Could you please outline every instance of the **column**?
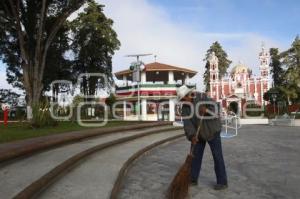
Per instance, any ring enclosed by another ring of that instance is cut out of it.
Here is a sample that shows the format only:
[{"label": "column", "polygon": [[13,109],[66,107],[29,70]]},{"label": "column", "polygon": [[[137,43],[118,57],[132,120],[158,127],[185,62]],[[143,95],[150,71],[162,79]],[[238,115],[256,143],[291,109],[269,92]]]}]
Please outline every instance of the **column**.
[{"label": "column", "polygon": [[247,82],[247,95],[250,96],[250,81],[248,77]]},{"label": "column", "polygon": [[173,99],[169,99],[169,121],[175,121],[175,100]]},{"label": "column", "polygon": [[262,79],[260,82],[261,84],[261,105],[263,105],[263,98],[264,90],[263,86],[264,86]]},{"label": "column", "polygon": [[256,78],[254,78],[254,82],[255,88],[254,93],[255,99],[257,102],[257,96],[258,98],[257,93],[257,82]]},{"label": "column", "polygon": [[185,76],[185,84],[188,84],[189,79],[189,75],[187,73]]},{"label": "column", "polygon": [[127,110],[126,101],[123,101],[123,120],[126,120]]},{"label": "column", "polygon": [[142,108],[141,113],[141,118],[143,121],[147,120],[147,100],[145,99],[141,99],[141,107],[142,105],[141,110]]},{"label": "column", "polygon": [[128,86],[127,76],[125,75],[123,75],[123,81],[125,82],[125,86]]},{"label": "column", "polygon": [[229,96],[231,93],[231,80],[232,82],[231,77],[229,77],[229,82],[228,80],[229,88]]},{"label": "column", "polygon": [[224,82],[222,77],[222,83],[221,81],[222,86],[221,84],[222,88],[222,96],[223,94],[222,99],[225,97],[224,90]]},{"label": "column", "polygon": [[141,73],[141,81],[142,85],[144,83],[146,83],[146,73],[147,72],[143,71]]},{"label": "column", "polygon": [[211,80],[210,83],[210,97],[213,98],[213,96],[212,91],[213,93],[212,88],[213,86]]},{"label": "column", "polygon": [[241,115],[242,107],[242,103],[241,98],[238,102],[238,110],[237,115],[240,116]]},{"label": "column", "polygon": [[217,91],[216,97],[216,101],[219,101],[219,80],[217,80],[216,85],[217,86],[216,93]]},{"label": "column", "polygon": [[169,71],[168,74],[168,84],[174,84],[174,72],[173,71]]},{"label": "column", "polygon": [[246,84],[246,80],[244,79],[243,78],[242,85],[244,96],[245,97],[247,91],[246,90],[247,85]]}]

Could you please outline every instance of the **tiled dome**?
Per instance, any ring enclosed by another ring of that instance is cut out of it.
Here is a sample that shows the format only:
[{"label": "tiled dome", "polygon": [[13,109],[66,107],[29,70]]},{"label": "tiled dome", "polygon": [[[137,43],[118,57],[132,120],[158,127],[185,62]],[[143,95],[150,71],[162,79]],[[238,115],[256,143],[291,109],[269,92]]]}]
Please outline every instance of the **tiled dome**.
[{"label": "tiled dome", "polygon": [[244,73],[246,73],[251,74],[252,72],[252,70],[250,69],[245,65],[240,62],[231,70],[231,74]]}]

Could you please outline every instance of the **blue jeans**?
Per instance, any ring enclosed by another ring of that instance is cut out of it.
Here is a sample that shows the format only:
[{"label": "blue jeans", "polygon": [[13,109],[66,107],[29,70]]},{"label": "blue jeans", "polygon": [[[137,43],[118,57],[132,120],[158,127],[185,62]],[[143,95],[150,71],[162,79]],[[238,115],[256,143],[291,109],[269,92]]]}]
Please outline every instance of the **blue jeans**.
[{"label": "blue jeans", "polygon": [[[222,151],[221,138],[219,133],[217,133],[216,137],[209,141],[207,141],[210,147],[213,157],[214,163],[214,167],[217,180],[217,184],[227,184],[227,178],[224,160]],[[194,147],[194,157],[192,162],[192,166],[191,175],[192,181],[197,181],[199,176],[202,162],[203,155],[206,143],[206,141],[200,140]]]}]

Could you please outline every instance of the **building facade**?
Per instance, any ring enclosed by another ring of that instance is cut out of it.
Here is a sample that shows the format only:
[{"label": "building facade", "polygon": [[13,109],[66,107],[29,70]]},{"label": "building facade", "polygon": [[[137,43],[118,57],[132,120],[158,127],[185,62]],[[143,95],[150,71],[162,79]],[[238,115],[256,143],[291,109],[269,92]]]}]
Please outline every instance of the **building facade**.
[{"label": "building facade", "polygon": [[162,120],[175,121],[175,108],[177,100],[177,95],[176,91],[178,87],[184,84],[188,85],[190,87],[195,87],[195,85],[189,85],[189,79],[193,77],[197,72],[189,69],[156,62],[144,65],[144,69],[142,70],[139,85],[133,81],[133,72],[130,70],[125,70],[115,73],[116,78],[119,80],[123,80],[123,85],[117,86],[115,92],[117,101],[119,102],[119,109],[122,113],[120,114],[124,120],[134,120],[153,121]]},{"label": "building facade", "polygon": [[218,59],[214,53],[212,53],[209,59],[210,71],[210,78],[209,85],[210,87],[209,94],[212,98],[221,103],[224,109],[228,108],[233,103],[237,104],[239,113],[242,109],[244,103],[249,102],[256,103],[254,104],[264,105],[264,101],[263,96],[266,91],[270,89],[271,85],[270,83],[269,54],[263,45],[261,51],[259,54],[259,61],[260,65],[259,68],[260,74],[256,76],[252,74],[252,70],[245,65],[240,62],[233,68],[227,77],[220,77],[219,70],[219,63]]}]

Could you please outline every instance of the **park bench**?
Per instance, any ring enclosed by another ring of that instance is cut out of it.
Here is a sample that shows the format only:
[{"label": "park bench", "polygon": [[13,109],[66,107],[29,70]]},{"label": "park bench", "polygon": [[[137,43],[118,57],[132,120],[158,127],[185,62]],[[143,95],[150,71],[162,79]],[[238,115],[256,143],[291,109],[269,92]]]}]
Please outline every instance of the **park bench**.
[{"label": "park bench", "polygon": [[290,126],[294,126],[295,124],[295,115],[291,114],[293,115],[283,114],[285,115],[277,116],[273,119],[271,120],[270,125],[277,125]]},{"label": "park bench", "polygon": [[291,112],[291,115],[295,116],[295,118],[299,115],[300,117],[300,111],[299,113],[300,110],[299,109],[294,112]]}]

